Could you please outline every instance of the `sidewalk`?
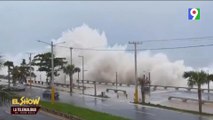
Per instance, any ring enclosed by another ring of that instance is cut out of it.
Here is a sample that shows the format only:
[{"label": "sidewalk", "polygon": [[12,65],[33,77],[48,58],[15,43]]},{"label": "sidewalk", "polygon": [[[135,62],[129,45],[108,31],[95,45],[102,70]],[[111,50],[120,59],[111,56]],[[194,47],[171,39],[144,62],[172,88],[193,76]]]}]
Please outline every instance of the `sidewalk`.
[{"label": "sidewalk", "polygon": [[[161,105],[170,107],[182,109],[186,110],[197,111],[199,110],[198,106],[198,102],[189,101],[187,102],[183,102],[179,100],[169,100],[171,101],[167,101],[160,103]],[[206,103],[202,105],[202,111],[205,113],[213,114],[213,104],[211,103]]]}]

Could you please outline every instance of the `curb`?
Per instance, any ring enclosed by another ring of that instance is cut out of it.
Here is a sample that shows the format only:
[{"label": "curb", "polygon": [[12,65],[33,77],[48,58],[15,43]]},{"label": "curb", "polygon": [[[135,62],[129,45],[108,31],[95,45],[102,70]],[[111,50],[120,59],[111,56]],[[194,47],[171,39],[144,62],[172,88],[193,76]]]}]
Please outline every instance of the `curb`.
[{"label": "curb", "polygon": [[213,114],[209,113],[203,112],[201,114],[197,111],[190,110],[177,108],[173,107],[164,106],[164,105],[157,104],[145,103],[147,104],[138,103],[130,102],[130,103],[139,105],[143,105],[157,108],[169,110],[176,111],[180,112],[193,114],[200,115],[213,116]]},{"label": "curb", "polygon": [[72,115],[71,115],[67,113],[60,112],[53,109],[51,109],[44,107],[40,106],[40,109],[43,111],[56,115],[70,120],[84,120],[76,116]]}]

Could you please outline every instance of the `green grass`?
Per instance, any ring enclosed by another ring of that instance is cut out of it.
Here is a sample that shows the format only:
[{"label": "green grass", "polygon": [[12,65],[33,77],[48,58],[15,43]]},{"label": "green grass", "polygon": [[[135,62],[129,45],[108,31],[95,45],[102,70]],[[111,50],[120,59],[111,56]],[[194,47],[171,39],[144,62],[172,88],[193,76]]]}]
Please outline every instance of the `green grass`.
[{"label": "green grass", "polygon": [[76,116],[85,120],[128,120],[128,119],[116,116],[111,115],[106,113],[99,112],[89,109],[80,107],[70,104],[58,102],[56,102],[53,104],[51,104],[51,102],[44,101],[40,101],[40,105],[47,108],[54,109],[54,110],[59,111],[61,112],[70,114]]},{"label": "green grass", "polygon": [[[149,106],[154,107],[158,107],[159,108],[171,110],[182,112],[190,113],[195,114],[200,114],[199,112],[190,110],[187,110],[176,108],[165,106],[158,104],[144,103],[145,104],[140,103],[140,104]],[[211,116],[212,118],[213,114],[207,113],[201,113],[201,116],[202,115]]]}]

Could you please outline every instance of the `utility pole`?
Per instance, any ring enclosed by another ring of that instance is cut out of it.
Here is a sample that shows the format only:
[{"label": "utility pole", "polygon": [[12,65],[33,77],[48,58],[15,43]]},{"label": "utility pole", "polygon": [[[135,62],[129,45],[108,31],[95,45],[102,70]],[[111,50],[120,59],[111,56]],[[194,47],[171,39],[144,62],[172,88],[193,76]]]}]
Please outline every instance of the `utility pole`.
[{"label": "utility pole", "polygon": [[70,48],[70,63],[72,66],[72,52],[73,48],[71,46]]},{"label": "utility pole", "polygon": [[129,42],[129,44],[133,44],[134,46],[134,50],[135,56],[134,54],[135,60],[135,87],[134,100],[135,103],[138,103],[138,84],[137,71],[137,46],[138,44],[142,44],[142,42],[137,42],[133,41],[135,42]]},{"label": "utility pole", "polygon": [[148,75],[149,83],[149,96],[151,96],[151,73],[149,71]]},{"label": "utility pole", "polygon": [[78,89],[79,87],[80,80],[79,77],[79,70],[78,72]]},{"label": "utility pole", "polygon": [[[70,65],[72,65],[72,49],[74,48],[70,47]],[[72,96],[72,92],[73,84],[70,80],[70,93]],[[71,78],[73,82],[73,74],[71,74]]]},{"label": "utility pole", "polygon": [[96,81],[94,81],[94,95],[97,96],[96,83]]},{"label": "utility pole", "polygon": [[30,89],[32,85],[32,72],[31,68],[32,58],[32,54],[34,53],[28,53],[29,55],[29,61],[30,73]]},{"label": "utility pole", "polygon": [[66,73],[64,76],[64,84],[66,84]]},{"label": "utility pole", "polygon": [[82,58],[82,80],[83,88],[82,92],[84,95],[84,70],[85,72],[84,67],[84,56],[80,56],[78,57]]},{"label": "utility pole", "polygon": [[[202,91],[201,86],[201,84],[198,84],[198,96],[199,108],[199,112],[201,115],[202,111],[202,94],[201,89]],[[199,74],[199,70],[197,73],[197,80],[198,82],[200,78]]]},{"label": "utility pole", "polygon": [[118,85],[117,76],[117,71],[116,74],[116,91],[117,89],[117,83]]},{"label": "utility pole", "polygon": [[28,53],[30,54],[30,59],[29,57],[30,61],[30,89],[32,85],[32,84],[31,71],[31,67],[32,57],[31,59],[32,53]]},{"label": "utility pole", "polygon": [[[117,77],[117,71],[116,73],[116,91],[117,89],[118,80]],[[118,91],[117,94],[117,99],[119,96],[118,95]]]},{"label": "utility pole", "polygon": [[208,69],[207,71],[207,75],[208,87],[208,100],[210,100],[210,95],[209,97],[210,89],[210,80],[208,79],[209,73]]},{"label": "utility pole", "polygon": [[40,75],[40,83],[41,81],[41,73]]},{"label": "utility pole", "polygon": [[52,40],[51,42],[51,69],[52,67],[51,72],[51,79],[52,77],[51,82],[51,99],[52,105],[54,103],[55,99],[54,95],[55,96],[54,80],[54,57],[53,48],[54,46]]}]

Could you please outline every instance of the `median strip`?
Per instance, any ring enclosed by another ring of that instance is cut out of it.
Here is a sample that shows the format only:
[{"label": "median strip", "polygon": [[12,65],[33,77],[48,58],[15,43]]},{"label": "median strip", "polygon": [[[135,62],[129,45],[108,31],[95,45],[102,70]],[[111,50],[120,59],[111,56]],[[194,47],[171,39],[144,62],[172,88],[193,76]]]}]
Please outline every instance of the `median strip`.
[{"label": "median strip", "polygon": [[73,120],[127,120],[127,118],[125,118],[117,116],[111,115],[109,114],[96,111],[86,108],[79,107],[71,104],[64,103],[58,102],[53,103],[55,104],[51,104],[51,102],[43,101],[40,102],[41,108],[41,109],[47,112],[49,112],[53,114],[56,114],[63,117]]}]

